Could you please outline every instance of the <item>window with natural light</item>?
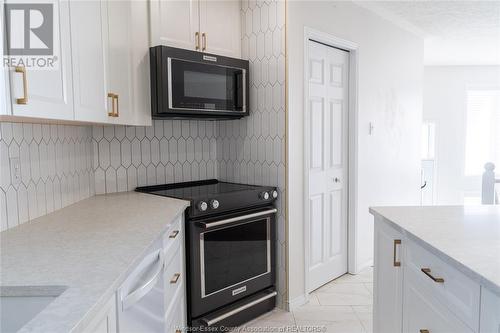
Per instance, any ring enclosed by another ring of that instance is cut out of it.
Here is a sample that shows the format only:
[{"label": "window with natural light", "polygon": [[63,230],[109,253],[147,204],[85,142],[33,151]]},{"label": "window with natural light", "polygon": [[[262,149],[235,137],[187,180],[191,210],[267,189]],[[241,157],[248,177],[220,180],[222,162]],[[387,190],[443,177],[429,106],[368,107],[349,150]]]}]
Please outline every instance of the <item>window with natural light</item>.
[{"label": "window with natural light", "polygon": [[500,167],[500,90],[469,90],[467,93],[466,137],[465,158],[465,176],[477,176],[482,174],[484,170],[484,164],[487,162],[493,162],[497,167],[497,171]]}]

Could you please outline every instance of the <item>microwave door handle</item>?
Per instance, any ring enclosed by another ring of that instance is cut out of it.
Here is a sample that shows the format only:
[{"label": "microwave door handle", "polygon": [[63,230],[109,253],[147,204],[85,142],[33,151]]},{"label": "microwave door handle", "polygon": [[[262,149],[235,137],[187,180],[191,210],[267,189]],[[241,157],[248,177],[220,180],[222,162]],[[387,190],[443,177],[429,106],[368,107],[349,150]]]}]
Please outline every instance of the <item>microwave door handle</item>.
[{"label": "microwave door handle", "polygon": [[272,214],[277,212],[277,208],[275,208],[263,211],[236,217],[217,221],[211,222],[200,222],[198,223],[202,228],[207,229],[232,223],[237,222],[243,220],[249,219],[266,215]]},{"label": "microwave door handle", "polygon": [[164,259],[163,250],[160,250],[154,253],[158,258],[157,264],[152,277],[146,282],[141,286],[137,288],[133,291],[129,293],[126,296],[122,297],[122,309],[125,310],[131,307],[151,291],[158,281],[160,279],[164,264]]}]

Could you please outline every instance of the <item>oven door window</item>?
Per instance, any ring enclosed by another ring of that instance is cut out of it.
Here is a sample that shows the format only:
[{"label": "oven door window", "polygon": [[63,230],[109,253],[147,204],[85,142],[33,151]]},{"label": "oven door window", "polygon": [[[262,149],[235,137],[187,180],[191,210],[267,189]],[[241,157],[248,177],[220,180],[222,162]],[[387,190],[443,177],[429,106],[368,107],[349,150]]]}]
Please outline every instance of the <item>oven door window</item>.
[{"label": "oven door window", "polygon": [[244,90],[245,70],[234,68],[175,59],[169,59],[170,72],[171,74],[169,89],[170,99],[170,108],[175,109],[195,109],[207,111],[225,111],[244,112]]},{"label": "oven door window", "polygon": [[270,239],[270,218],[264,218],[200,234],[201,274],[201,283],[202,297],[205,297],[262,275],[269,273],[271,268]]}]

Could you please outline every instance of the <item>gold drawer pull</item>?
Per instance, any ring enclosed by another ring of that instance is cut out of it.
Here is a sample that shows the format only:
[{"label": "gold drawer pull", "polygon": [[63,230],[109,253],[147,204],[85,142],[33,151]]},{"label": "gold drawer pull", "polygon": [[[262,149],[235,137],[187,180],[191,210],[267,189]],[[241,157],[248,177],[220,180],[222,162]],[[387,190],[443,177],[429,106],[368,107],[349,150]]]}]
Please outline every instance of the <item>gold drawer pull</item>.
[{"label": "gold drawer pull", "polygon": [[393,251],[393,266],[395,267],[399,267],[401,266],[401,262],[396,260],[397,245],[399,245],[401,244],[401,240],[400,239],[396,239],[394,240]]},{"label": "gold drawer pull", "polygon": [[435,282],[440,283],[444,283],[444,279],[443,278],[435,277],[431,274],[431,269],[429,268],[421,268],[421,271]]},{"label": "gold drawer pull", "polygon": [[172,284],[178,283],[177,282],[179,279],[181,274],[179,273],[175,273],[171,279],[170,282]]},{"label": "gold drawer pull", "polygon": [[26,69],[22,66],[17,66],[15,67],[15,71],[16,73],[20,73],[22,74],[23,82],[23,97],[21,98],[17,98],[16,101],[17,104],[22,104],[24,105],[28,103],[27,81]]},{"label": "gold drawer pull", "polygon": [[199,32],[195,32],[195,50],[199,50],[200,48],[200,37]]},{"label": "gold drawer pull", "polygon": [[174,230],[169,236],[169,238],[177,238],[175,237],[179,234],[179,230]]},{"label": "gold drawer pull", "polygon": [[118,94],[110,93],[108,93],[107,97],[112,99],[112,108],[111,112],[108,112],[108,116],[113,117],[119,117],[119,104],[118,102],[119,98]]},{"label": "gold drawer pull", "polygon": [[425,329],[420,329],[419,332],[422,333],[430,333],[429,330]]},{"label": "gold drawer pull", "polygon": [[114,117],[119,117],[119,96],[120,95],[116,94],[115,93],[114,98],[116,101],[116,111],[114,115]]},{"label": "gold drawer pull", "polygon": [[204,33],[202,33],[202,43],[203,41],[202,51],[205,51],[207,48],[207,35],[204,31]]},{"label": "gold drawer pull", "polygon": [[113,93],[108,93],[107,96],[109,98],[111,98],[112,104],[112,109],[109,113],[108,111],[108,116],[113,117],[115,117],[115,106],[116,108],[115,101],[115,96],[117,96]]}]

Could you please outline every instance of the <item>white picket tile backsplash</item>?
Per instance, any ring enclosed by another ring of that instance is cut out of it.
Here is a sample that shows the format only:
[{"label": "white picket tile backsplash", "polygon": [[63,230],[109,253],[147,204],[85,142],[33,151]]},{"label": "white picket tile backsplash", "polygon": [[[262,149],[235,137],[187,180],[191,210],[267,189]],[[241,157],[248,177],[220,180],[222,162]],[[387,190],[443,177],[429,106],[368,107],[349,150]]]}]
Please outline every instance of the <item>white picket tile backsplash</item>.
[{"label": "white picket tile backsplash", "polygon": [[[92,139],[91,126],[74,126],[1,122],[0,127],[0,230],[5,230],[13,227],[66,206],[95,194],[94,187],[94,175],[92,165]],[[13,177],[14,171],[11,160],[19,158],[21,177],[20,183],[15,182]]]},{"label": "white picket tile backsplash", "polygon": [[92,130],[93,142],[93,168],[95,175],[95,194],[132,190],[138,186],[152,185],[176,182],[217,178],[217,159],[216,122],[212,121],[184,120],[153,120],[153,126],[145,127],[103,126],[94,126]]}]

